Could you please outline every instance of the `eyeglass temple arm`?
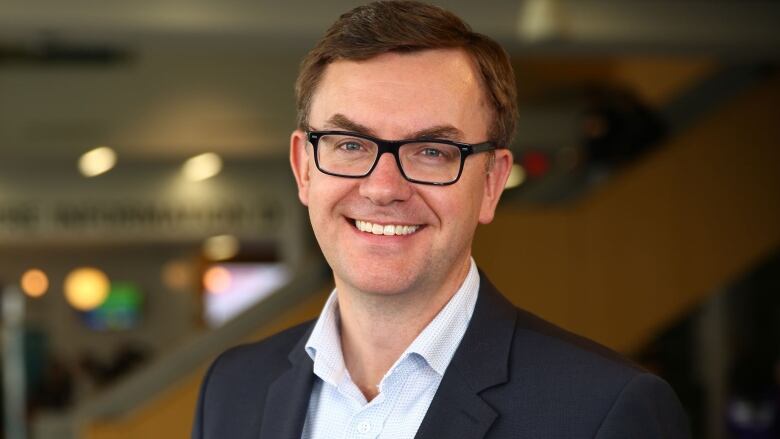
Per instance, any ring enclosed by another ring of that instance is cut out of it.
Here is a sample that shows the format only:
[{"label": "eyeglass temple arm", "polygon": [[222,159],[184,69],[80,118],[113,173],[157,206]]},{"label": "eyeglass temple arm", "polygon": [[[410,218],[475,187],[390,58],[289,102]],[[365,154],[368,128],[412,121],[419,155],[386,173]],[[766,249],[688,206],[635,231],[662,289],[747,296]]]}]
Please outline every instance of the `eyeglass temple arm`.
[{"label": "eyeglass temple arm", "polygon": [[471,145],[471,153],[479,153],[492,150],[497,149],[497,148],[494,144],[489,142],[479,144]]}]

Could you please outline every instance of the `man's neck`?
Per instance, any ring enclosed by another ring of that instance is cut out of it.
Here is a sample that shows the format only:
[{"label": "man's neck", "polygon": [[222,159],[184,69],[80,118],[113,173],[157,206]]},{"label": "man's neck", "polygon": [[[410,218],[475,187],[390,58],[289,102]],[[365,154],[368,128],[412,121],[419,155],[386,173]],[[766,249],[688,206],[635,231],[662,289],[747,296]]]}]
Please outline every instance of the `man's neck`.
[{"label": "man's neck", "polygon": [[463,282],[470,268],[470,258],[456,274],[436,288],[393,295],[374,295],[352,290],[337,285],[340,319],[340,331],[342,350],[345,364],[353,381],[360,389],[369,402],[379,393],[378,385],[383,377],[406,349],[435,317],[453,296]]}]

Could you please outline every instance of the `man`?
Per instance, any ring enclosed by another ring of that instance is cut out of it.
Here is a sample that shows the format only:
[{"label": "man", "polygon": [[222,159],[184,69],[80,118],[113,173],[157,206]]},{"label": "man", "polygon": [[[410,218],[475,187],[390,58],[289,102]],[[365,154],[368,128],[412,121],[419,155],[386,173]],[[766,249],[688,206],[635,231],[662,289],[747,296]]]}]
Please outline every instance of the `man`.
[{"label": "man", "polygon": [[298,129],[292,134],[290,159],[301,202],[307,206],[315,235],[335,277],[335,289],[316,322],[295,327],[259,343],[230,350],[214,362],[203,383],[193,433],[194,438],[522,438],[688,438],[686,419],[670,386],[598,345],[567,333],[509,304],[477,269],[470,255],[476,224],[491,222],[513,160],[508,149],[516,115],[514,76],[505,52],[492,40],[472,32],[459,18],[437,7],[409,1],[371,3],[342,15],[304,60],[296,87],[299,113]]}]

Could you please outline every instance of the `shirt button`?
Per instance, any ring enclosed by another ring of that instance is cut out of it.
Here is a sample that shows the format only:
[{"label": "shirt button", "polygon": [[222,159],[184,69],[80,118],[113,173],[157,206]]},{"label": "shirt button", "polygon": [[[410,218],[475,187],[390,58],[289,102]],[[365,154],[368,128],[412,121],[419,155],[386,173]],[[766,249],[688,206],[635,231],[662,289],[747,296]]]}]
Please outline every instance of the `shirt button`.
[{"label": "shirt button", "polygon": [[369,432],[371,429],[371,425],[368,421],[363,421],[358,424],[357,429],[360,433],[364,434]]}]

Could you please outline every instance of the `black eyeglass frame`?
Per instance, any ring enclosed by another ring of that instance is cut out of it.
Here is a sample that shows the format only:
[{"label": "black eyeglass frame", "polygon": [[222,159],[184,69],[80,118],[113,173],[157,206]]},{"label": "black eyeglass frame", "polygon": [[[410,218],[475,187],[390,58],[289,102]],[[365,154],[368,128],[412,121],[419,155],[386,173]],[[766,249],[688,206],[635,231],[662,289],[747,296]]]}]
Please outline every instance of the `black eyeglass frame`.
[{"label": "black eyeglass frame", "polygon": [[[392,154],[402,176],[408,181],[413,183],[440,186],[446,186],[456,183],[461,176],[466,158],[471,155],[498,149],[496,145],[489,141],[476,144],[470,144],[443,139],[412,139],[392,141],[381,139],[367,135],[348,131],[321,131],[313,130],[306,132],[308,142],[312,144],[316,166],[319,171],[325,174],[345,178],[364,178],[372,173],[383,154],[388,153]],[[454,179],[447,182],[431,182],[418,180],[408,177],[404,171],[399,154],[400,147],[406,144],[427,142],[454,146],[460,148],[460,162],[458,172]],[[378,145],[378,150],[374,162],[367,172],[361,175],[344,175],[324,170],[320,165],[317,150],[320,137],[326,135],[338,135],[354,137],[371,141]]]}]

